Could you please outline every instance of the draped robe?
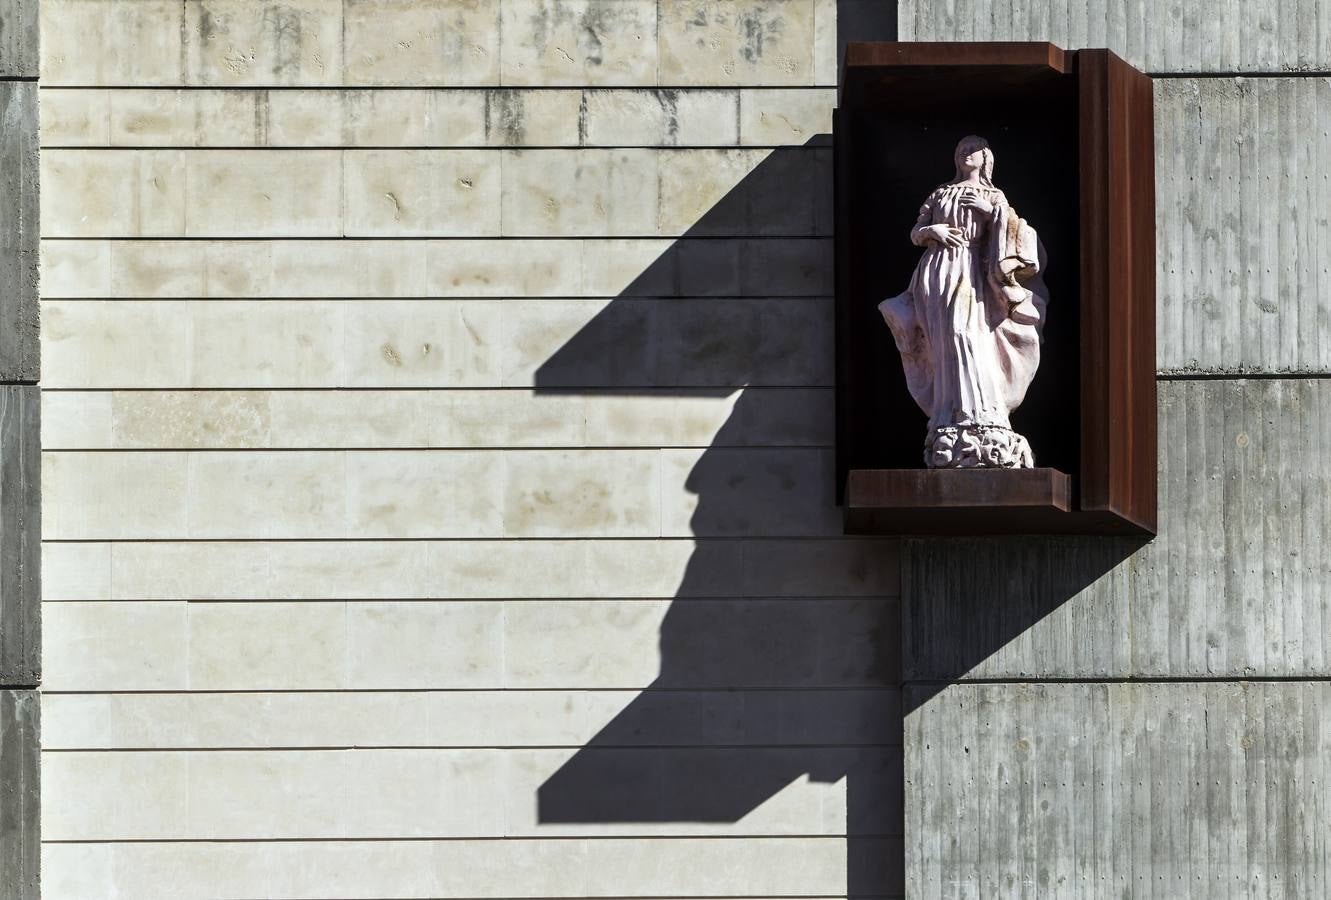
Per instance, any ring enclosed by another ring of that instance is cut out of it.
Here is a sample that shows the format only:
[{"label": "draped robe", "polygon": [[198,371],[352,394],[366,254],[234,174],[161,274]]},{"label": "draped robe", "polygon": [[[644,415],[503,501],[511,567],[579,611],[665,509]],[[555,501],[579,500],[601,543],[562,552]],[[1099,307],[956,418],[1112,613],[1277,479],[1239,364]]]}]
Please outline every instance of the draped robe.
[{"label": "draped robe", "polygon": [[[896,340],[911,396],[929,417],[930,434],[954,426],[1011,429],[1009,413],[1021,403],[1039,364],[1041,335],[1048,298],[1041,274],[1045,259],[1035,231],[1010,208],[1001,190],[988,186],[945,184],[930,194],[921,209],[910,239],[925,250],[904,293],[883,302],[879,307]],[[937,223],[961,229],[965,247],[951,247],[926,237],[924,229]],[[993,205],[995,212],[988,214],[960,205],[967,192],[981,195]]]}]

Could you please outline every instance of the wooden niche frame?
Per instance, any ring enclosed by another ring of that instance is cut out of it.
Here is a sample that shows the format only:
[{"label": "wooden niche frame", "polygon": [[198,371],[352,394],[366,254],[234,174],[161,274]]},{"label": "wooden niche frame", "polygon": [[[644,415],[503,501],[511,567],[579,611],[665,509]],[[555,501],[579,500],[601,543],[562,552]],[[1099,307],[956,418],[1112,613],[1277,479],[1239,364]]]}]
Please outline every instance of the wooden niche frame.
[{"label": "wooden niche frame", "polygon": [[[858,534],[1155,534],[1157,496],[1155,358],[1154,142],[1151,80],[1107,50],[1064,51],[1051,43],[849,43],[846,48],[839,106],[834,115],[836,231],[837,499],[845,508],[845,531]],[[1050,254],[1046,277],[1051,294],[1040,370],[1012,424],[1030,439],[1040,469],[927,470],[921,461],[926,419],[907,393],[900,357],[875,305],[905,289],[921,252],[907,238],[920,204],[933,188],[951,178],[953,146],[966,133],[988,137],[996,157],[995,180],[1039,233]]]}]

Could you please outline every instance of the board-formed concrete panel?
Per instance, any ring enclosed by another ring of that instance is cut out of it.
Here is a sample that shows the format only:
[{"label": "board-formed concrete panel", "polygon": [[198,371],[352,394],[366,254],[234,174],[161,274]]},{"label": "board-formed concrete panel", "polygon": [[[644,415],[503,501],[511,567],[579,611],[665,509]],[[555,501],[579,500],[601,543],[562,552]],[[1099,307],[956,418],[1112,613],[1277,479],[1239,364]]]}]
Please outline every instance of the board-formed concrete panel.
[{"label": "board-formed concrete panel", "polygon": [[[39,192],[37,85],[30,81],[1,81],[0,86],[0,206],[0,382],[36,382],[40,370],[38,292]],[[3,21],[4,7],[0,7],[0,47],[4,46]]]},{"label": "board-formed concrete panel", "polygon": [[1160,532],[1149,545],[1095,538],[911,541],[903,555],[903,638],[906,679],[1289,676],[1331,674],[1331,579],[1326,533],[1331,521],[1331,476],[1320,449],[1331,444],[1331,380],[1321,379],[1165,381],[1160,384]]},{"label": "board-formed concrete panel", "polygon": [[38,74],[39,58],[39,0],[3,0],[0,4],[0,78],[36,78]]},{"label": "board-formed concrete panel", "polygon": [[1331,231],[1324,211],[1331,202],[1331,180],[1325,136],[1331,117],[1331,78],[1256,78],[1158,79],[1155,85],[1158,246],[1157,361],[1161,371],[1180,374],[1325,373],[1331,370],[1331,298],[1325,286]]},{"label": "board-formed concrete panel", "polygon": [[40,468],[40,404],[38,387],[27,385],[0,385],[0,685],[33,686],[40,680],[41,629],[40,588],[41,549]]},{"label": "board-formed concrete panel", "polygon": [[37,690],[0,690],[0,781],[4,787],[0,813],[0,893],[14,900],[39,900],[40,827],[39,756],[40,702]]},{"label": "board-formed concrete panel", "polygon": [[1331,724],[1331,686],[1324,682],[1234,682],[1230,683],[960,684],[924,701],[920,689],[908,690],[905,745],[907,897],[918,900],[948,897],[1172,898],[1187,897],[1321,897],[1331,864],[1325,826],[1331,813]]},{"label": "board-formed concrete panel", "polygon": [[1212,0],[1208,2],[1161,3],[1148,0],[1035,0],[1018,4],[1003,0],[958,0],[946,3],[930,0],[898,0],[899,38],[904,41],[1050,41],[1065,48],[1108,47],[1134,66],[1147,72],[1258,73],[1331,69],[1331,9],[1318,0]]}]

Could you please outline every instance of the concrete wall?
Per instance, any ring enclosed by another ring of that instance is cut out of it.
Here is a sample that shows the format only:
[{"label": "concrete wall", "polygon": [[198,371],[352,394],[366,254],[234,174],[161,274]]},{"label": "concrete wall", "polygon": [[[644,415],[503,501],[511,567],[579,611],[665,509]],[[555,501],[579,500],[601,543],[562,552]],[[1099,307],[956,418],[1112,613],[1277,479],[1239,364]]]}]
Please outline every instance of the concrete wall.
[{"label": "concrete wall", "polygon": [[42,67],[46,648],[43,888],[47,899],[893,896],[901,894],[898,552],[891,542],[842,539],[832,496],[830,130],[840,20],[872,36],[894,30],[890,5],[832,0],[42,0]]},{"label": "concrete wall", "polygon": [[1160,535],[1147,547],[1097,540],[908,543],[903,555],[907,897],[1322,897],[1331,876],[1330,728],[1326,692],[1331,675],[1331,566],[1325,544],[1331,513],[1331,459],[1324,450],[1331,413],[1326,218],[1331,186],[1324,164],[1331,5],[1315,2],[1154,4],[903,0],[900,21],[902,39],[1049,39],[1070,47],[1107,45],[1156,76],[1158,365],[1160,376]]}]

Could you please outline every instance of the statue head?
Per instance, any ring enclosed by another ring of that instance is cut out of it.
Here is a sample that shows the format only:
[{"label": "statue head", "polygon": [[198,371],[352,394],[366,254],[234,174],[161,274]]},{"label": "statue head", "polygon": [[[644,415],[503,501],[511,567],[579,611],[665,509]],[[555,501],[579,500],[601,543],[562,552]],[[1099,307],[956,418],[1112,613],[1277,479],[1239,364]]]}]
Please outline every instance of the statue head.
[{"label": "statue head", "polygon": [[954,161],[956,168],[954,182],[964,181],[972,171],[978,170],[981,183],[987,186],[993,187],[992,177],[994,162],[993,152],[985,138],[974,135],[968,135],[959,142],[954,152]]}]

